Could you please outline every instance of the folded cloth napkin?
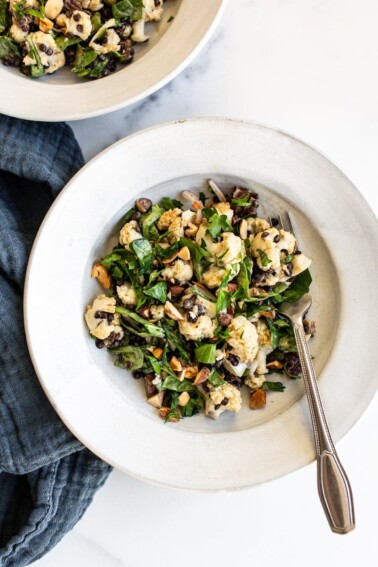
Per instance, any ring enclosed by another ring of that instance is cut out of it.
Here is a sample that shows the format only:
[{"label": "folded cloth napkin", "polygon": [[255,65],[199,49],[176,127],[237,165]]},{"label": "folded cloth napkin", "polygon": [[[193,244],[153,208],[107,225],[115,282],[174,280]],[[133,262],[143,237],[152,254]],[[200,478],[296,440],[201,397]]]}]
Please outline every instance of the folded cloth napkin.
[{"label": "folded cloth napkin", "polygon": [[26,264],[36,232],[45,214],[62,187],[83,164],[82,153],[68,125],[26,122],[0,115],[0,567],[18,567],[30,564],[51,549],[78,521],[90,503],[96,491],[105,481],[111,468],[82,446],[69,432],[54,411],[41,389],[29,357],[24,334],[22,307],[22,297]]}]

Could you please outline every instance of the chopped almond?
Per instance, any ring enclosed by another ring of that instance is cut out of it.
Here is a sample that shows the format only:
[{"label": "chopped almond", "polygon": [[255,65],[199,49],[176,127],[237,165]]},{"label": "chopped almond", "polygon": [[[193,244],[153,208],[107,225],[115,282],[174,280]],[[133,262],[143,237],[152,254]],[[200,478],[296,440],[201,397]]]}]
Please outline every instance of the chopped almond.
[{"label": "chopped almond", "polygon": [[196,211],[202,210],[203,208],[203,204],[198,201],[196,201],[192,203],[192,208]]},{"label": "chopped almond", "polygon": [[195,385],[201,384],[207,380],[210,374],[210,372],[209,368],[205,367],[203,367],[198,373],[193,383]]},{"label": "chopped almond", "polygon": [[158,409],[160,409],[162,405],[164,397],[164,392],[160,392],[148,398],[148,400],[147,400],[149,404]]},{"label": "chopped almond", "polygon": [[[161,407],[159,410],[159,412],[162,418],[166,420],[171,410],[169,407]],[[178,412],[175,412],[177,416],[177,417],[172,416],[169,420],[171,422],[179,422],[180,420]]]},{"label": "chopped almond", "polygon": [[153,356],[160,361],[163,355],[163,349],[161,348],[154,348],[152,352]]},{"label": "chopped almond", "polygon": [[177,252],[176,252],[169,258],[167,258],[163,260],[162,261],[163,264],[168,264],[172,262],[178,257],[179,253]]},{"label": "chopped almond", "polygon": [[257,314],[255,315],[264,316],[266,318],[270,319],[274,319],[276,316],[276,312],[274,311],[261,311]]},{"label": "chopped almond", "polygon": [[180,362],[177,358],[178,357],[173,356],[170,361],[169,364],[172,370],[176,372],[180,372],[182,370],[182,366]]},{"label": "chopped almond", "polygon": [[100,285],[105,289],[109,289],[111,286],[111,277],[109,272],[107,268],[106,267],[99,263],[95,263],[92,269],[91,276],[91,277],[96,278]]},{"label": "chopped almond", "polygon": [[187,246],[184,246],[178,253],[178,257],[185,261],[189,261],[191,257],[189,249]]},{"label": "chopped almond", "polygon": [[188,392],[182,392],[178,398],[178,402],[180,406],[185,407],[188,403],[190,399],[190,394],[189,396]]},{"label": "chopped almond", "polygon": [[249,405],[251,409],[262,409],[265,407],[266,403],[266,391],[260,388],[258,389],[257,389],[252,392]]},{"label": "chopped almond", "polygon": [[185,378],[190,379],[192,379],[196,377],[198,372],[198,367],[190,366],[186,367],[185,368]]},{"label": "chopped almond", "polygon": [[284,364],[278,361],[273,361],[266,364],[267,368],[274,369],[282,369],[284,366]]},{"label": "chopped almond", "polygon": [[239,226],[239,234],[241,239],[244,240],[247,238],[247,223],[245,219],[242,219]]},{"label": "chopped almond", "polygon": [[184,318],[181,314],[174,306],[171,302],[167,301],[166,302],[164,306],[164,309],[167,316],[174,320],[179,321],[185,320],[184,319]]}]

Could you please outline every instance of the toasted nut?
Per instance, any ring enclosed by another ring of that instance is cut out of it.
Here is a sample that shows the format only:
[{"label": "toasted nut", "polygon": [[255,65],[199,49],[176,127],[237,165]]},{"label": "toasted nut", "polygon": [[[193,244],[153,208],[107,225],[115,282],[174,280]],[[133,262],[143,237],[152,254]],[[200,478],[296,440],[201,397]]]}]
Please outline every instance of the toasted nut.
[{"label": "toasted nut", "polygon": [[164,392],[160,392],[148,398],[148,403],[154,407],[159,409],[162,405],[164,397]]},{"label": "toasted nut", "polygon": [[257,287],[253,287],[249,289],[249,296],[252,297],[261,297],[261,298],[265,297],[269,295],[269,292],[266,291],[261,288]]},{"label": "toasted nut", "polygon": [[180,296],[181,296],[185,289],[184,287],[176,285],[172,285],[171,287],[170,285],[169,291],[171,294],[171,296],[176,298]]},{"label": "toasted nut", "polygon": [[260,388],[258,389],[253,391],[251,395],[249,406],[252,409],[262,409],[265,407],[266,403],[266,391]]},{"label": "toasted nut", "polygon": [[198,373],[193,383],[195,385],[200,384],[206,381],[208,378],[210,374],[210,369],[206,367],[203,367]]},{"label": "toasted nut", "polygon": [[187,246],[184,246],[178,253],[178,257],[182,259],[182,260],[189,261],[191,257],[189,249]]},{"label": "toasted nut", "polygon": [[153,265],[156,266],[160,265],[159,264],[159,261],[156,259],[153,260]]},{"label": "toasted nut", "polygon": [[188,392],[182,392],[178,398],[178,402],[180,406],[185,407],[188,403],[190,399],[190,394],[189,396]]},{"label": "toasted nut", "polygon": [[273,361],[269,363],[267,363],[266,367],[272,369],[270,368],[277,369],[282,369],[284,366],[284,364],[278,361]]},{"label": "toasted nut", "polygon": [[174,261],[178,256],[178,252],[175,252],[172,256],[163,260],[162,261],[163,264],[168,264]]},{"label": "toasted nut", "polygon": [[276,312],[274,311],[261,311],[255,314],[257,315],[254,316],[263,316],[266,318],[270,319],[274,319],[276,316]]},{"label": "toasted nut", "polygon": [[182,366],[180,362],[177,358],[178,357],[173,356],[169,364],[172,370],[176,372],[176,371],[179,372],[182,370]]},{"label": "toasted nut", "polygon": [[185,190],[181,192],[181,194],[182,198],[191,202],[192,203],[198,201],[198,196],[194,193],[193,192],[188,190]]},{"label": "toasted nut", "polygon": [[[162,418],[166,420],[171,410],[169,407],[161,407],[159,410],[159,412]],[[180,421],[178,412],[176,412],[174,413],[178,416],[176,417],[172,416],[169,420],[171,422],[178,422]]]},{"label": "toasted nut", "polygon": [[140,316],[146,319],[149,319],[150,317],[150,310],[148,306],[146,305],[144,306],[142,306],[137,312]]},{"label": "toasted nut", "polygon": [[184,366],[181,371],[178,373],[178,377],[180,381],[183,381],[185,377],[186,370]]},{"label": "toasted nut", "polygon": [[174,306],[171,302],[167,301],[166,302],[164,306],[164,309],[167,316],[174,320],[179,321],[185,320],[184,319],[184,318],[181,314]]},{"label": "toasted nut", "polygon": [[154,348],[152,352],[153,356],[160,361],[163,355],[163,349],[161,348]]},{"label": "toasted nut", "polygon": [[239,226],[239,234],[241,239],[244,240],[247,238],[247,223],[245,219],[242,219]]},{"label": "toasted nut", "polygon": [[198,367],[190,366],[189,367],[185,367],[185,375],[184,373],[185,378],[190,379],[192,379],[196,377],[198,372]]},{"label": "toasted nut", "polygon": [[189,237],[194,237],[198,231],[199,227],[192,223],[189,223],[188,227],[185,231],[185,235]]},{"label": "toasted nut", "polygon": [[158,242],[159,243],[155,244],[161,248],[166,249],[169,247],[169,244],[164,242]]},{"label": "toasted nut", "polygon": [[232,293],[236,292],[238,288],[238,284],[234,283],[229,283],[228,285],[227,283],[226,290],[231,293]]},{"label": "toasted nut", "polygon": [[136,200],[135,204],[140,213],[144,213],[148,211],[151,207],[152,205],[152,201],[149,199],[145,198],[141,198]]},{"label": "toasted nut", "polygon": [[203,209],[203,204],[198,201],[196,201],[192,203],[192,207],[195,211],[199,211]]},{"label": "toasted nut", "polygon": [[47,33],[53,28],[53,22],[47,18],[42,18],[44,19],[39,19],[39,27],[42,32]]},{"label": "toasted nut", "polygon": [[92,269],[91,276],[92,277],[96,278],[100,285],[105,289],[109,289],[111,286],[111,277],[109,272],[107,268],[101,264],[99,263],[95,263]]}]

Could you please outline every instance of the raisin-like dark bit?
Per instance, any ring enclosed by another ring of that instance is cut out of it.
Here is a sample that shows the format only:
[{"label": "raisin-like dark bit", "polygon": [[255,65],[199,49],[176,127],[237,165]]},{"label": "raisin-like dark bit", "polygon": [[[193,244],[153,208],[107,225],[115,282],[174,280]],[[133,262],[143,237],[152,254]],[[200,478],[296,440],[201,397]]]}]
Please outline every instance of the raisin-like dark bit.
[{"label": "raisin-like dark bit", "polygon": [[224,327],[227,327],[231,322],[233,318],[232,314],[230,314],[226,312],[222,312],[218,314],[218,320],[220,325]]},{"label": "raisin-like dark bit", "polygon": [[192,309],[192,308],[196,302],[196,296],[194,295],[190,296],[192,297],[186,298],[183,302],[183,307],[185,310],[189,310]]}]

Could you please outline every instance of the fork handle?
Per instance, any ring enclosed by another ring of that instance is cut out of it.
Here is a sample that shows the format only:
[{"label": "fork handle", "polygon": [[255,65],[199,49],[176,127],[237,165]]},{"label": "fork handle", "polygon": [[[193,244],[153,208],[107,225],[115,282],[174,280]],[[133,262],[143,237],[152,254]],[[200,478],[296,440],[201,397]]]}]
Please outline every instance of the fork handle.
[{"label": "fork handle", "polygon": [[333,532],[343,534],[353,530],[355,525],[353,498],[351,487],[347,476],[342,466],[336,451],[329,429],[317,385],[316,377],[304,332],[302,321],[295,321],[293,325],[296,342],[301,364],[304,383],[309,404],[314,434],[317,458],[317,479],[319,496],[328,521]]}]

